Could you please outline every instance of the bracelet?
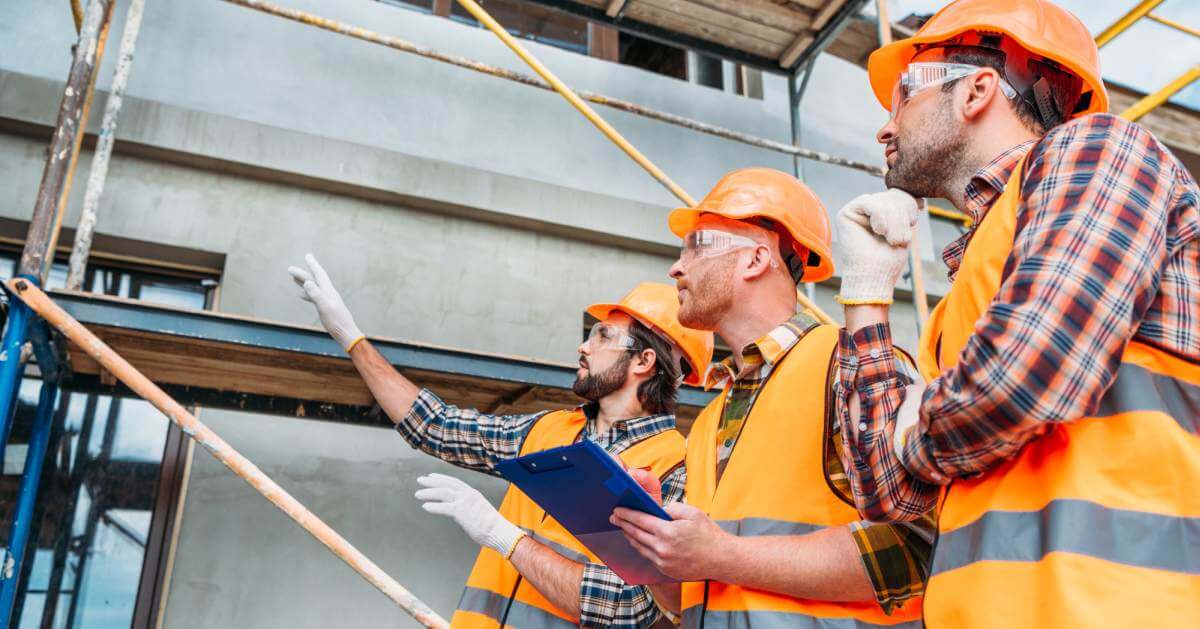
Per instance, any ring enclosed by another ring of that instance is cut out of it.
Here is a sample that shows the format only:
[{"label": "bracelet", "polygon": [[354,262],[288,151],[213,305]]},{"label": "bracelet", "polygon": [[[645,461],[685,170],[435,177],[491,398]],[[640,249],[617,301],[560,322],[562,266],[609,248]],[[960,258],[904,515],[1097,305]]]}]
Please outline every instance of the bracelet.
[{"label": "bracelet", "polygon": [[504,554],[504,559],[509,560],[514,553],[520,541],[527,536],[527,533],[521,530],[520,533],[515,539],[512,544]]},{"label": "bracelet", "polygon": [[891,299],[884,300],[880,299],[844,299],[839,295],[834,298],[839,303],[848,306],[871,305],[890,305],[895,301]]},{"label": "bracelet", "polygon": [[356,338],[347,346],[345,350],[348,355],[358,344],[366,339],[365,335],[360,335]]}]

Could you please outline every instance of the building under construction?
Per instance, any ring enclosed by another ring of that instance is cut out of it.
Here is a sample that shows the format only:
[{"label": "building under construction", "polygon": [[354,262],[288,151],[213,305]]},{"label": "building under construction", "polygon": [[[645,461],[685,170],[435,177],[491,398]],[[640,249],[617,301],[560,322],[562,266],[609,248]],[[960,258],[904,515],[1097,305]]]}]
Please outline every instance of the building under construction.
[{"label": "building under construction", "polygon": [[[319,327],[284,270],[311,252],[322,260],[378,349],[410,378],[454,403],[504,414],[570,406],[575,351],[590,324],[582,307],[621,295],[639,281],[664,281],[680,245],[664,224],[666,212],[736,167],[765,166],[798,174],[832,210],[860,193],[881,190],[882,158],[872,136],[888,115],[875,105],[861,66],[882,37],[911,33],[920,16],[889,15],[864,0],[488,0],[482,6],[628,143],[620,148],[455,0],[192,0],[8,0],[0,9],[0,278],[29,274],[61,306],[425,603],[444,616],[453,609],[477,548],[456,527],[423,512],[413,497],[417,474],[454,469],[410,449],[390,428],[343,352]],[[203,449],[94,357],[41,322],[11,296],[0,363],[0,413],[13,406],[11,421],[0,422],[0,585],[0,627],[244,627],[411,626],[413,620]],[[894,312],[900,344],[914,347],[923,313],[947,288],[939,251],[970,226],[956,211],[930,207]],[[1156,92],[1110,84],[1114,111],[1137,119],[1171,147],[1194,175],[1200,174],[1200,113],[1167,100],[1200,76],[1196,65]],[[1161,0],[1132,5],[1097,34],[1100,45],[1148,22],[1181,37],[1197,30],[1164,16]],[[837,276],[798,294],[815,311],[836,312]],[[681,394],[683,429],[710,395],[689,388]],[[506,484],[474,474],[468,480],[496,499]]]}]

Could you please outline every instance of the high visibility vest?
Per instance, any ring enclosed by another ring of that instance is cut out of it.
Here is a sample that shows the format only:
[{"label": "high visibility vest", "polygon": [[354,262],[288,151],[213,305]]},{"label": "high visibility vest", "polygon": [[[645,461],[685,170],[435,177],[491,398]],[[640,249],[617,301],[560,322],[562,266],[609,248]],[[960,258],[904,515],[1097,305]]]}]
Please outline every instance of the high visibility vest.
[{"label": "high visibility vest", "polygon": [[[699,415],[687,439],[686,502],[706,512],[724,530],[738,536],[779,535],[803,535],[826,527],[844,525],[861,519],[847,497],[837,494],[826,478],[824,459],[829,427],[827,413],[832,382],[831,362],[838,340],[838,327],[824,324],[809,330],[775,367],[748,415],[719,482],[716,477],[718,432],[727,394],[714,399]],[[682,626],[714,629],[731,627],[759,629],[764,627],[831,628],[909,624],[919,626],[920,602],[914,599],[887,616],[877,603],[851,603],[810,600],[718,582],[684,582],[682,593]]]},{"label": "high visibility vest", "polygon": [[[453,628],[493,628],[502,626],[529,629],[577,627],[578,621],[557,608],[519,574],[515,567],[499,553],[489,548],[482,548],[479,554],[451,622]],[[551,548],[568,559],[582,563],[603,563],[561,525],[515,486],[510,486],[499,509],[500,514],[527,533],[531,538]],[[662,479],[683,463],[684,438],[677,430],[668,430],[643,440],[630,447],[617,456],[631,468],[648,468]],[[575,443],[587,424],[587,419],[582,409],[549,412],[537,421],[526,437],[519,453],[523,455]]]},{"label": "high visibility vest", "polygon": [[[1026,445],[1015,458],[978,477],[956,480],[948,487],[939,518],[939,534],[924,606],[929,627],[1180,627],[1200,624],[1200,425],[1200,364],[1134,340],[1125,349],[1114,381],[1103,396],[1095,416],[1050,425],[1047,433]],[[927,380],[955,364],[978,320],[996,294],[1014,241],[1020,189],[1020,164],[972,237],[951,290],[933,311],[921,340],[920,366]]]}]

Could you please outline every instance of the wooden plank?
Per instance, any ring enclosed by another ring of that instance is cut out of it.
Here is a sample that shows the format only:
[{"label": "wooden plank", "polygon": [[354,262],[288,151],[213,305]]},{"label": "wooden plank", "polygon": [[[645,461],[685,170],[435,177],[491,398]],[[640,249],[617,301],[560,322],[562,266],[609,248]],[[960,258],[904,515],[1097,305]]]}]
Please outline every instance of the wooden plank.
[{"label": "wooden plank", "polygon": [[737,33],[724,28],[693,20],[669,10],[655,5],[648,4],[646,0],[638,0],[626,10],[625,15],[629,18],[703,39],[750,53],[775,58],[781,53],[786,43],[777,43]]},{"label": "wooden plank", "polygon": [[812,43],[816,37],[811,33],[805,33],[798,36],[784,51],[780,56],[779,61],[781,67],[790,68],[798,60],[801,55]]},{"label": "wooden plank", "polygon": [[605,9],[605,13],[608,17],[613,18],[617,17],[625,6],[628,0],[611,0]]},{"label": "wooden plank", "polygon": [[795,33],[808,28],[812,21],[813,12],[796,5],[775,0],[692,0],[693,3],[756,23]]},{"label": "wooden plank", "polygon": [[833,0],[829,2],[817,12],[810,27],[814,31],[821,31],[842,7],[846,4],[847,0]]},{"label": "wooden plank", "polygon": [[[272,350],[235,344],[98,326],[91,330],[152,380],[159,383],[189,386],[238,393],[305,400],[352,406],[372,406],[374,399],[348,359]],[[449,403],[466,408],[486,409],[498,413],[529,413],[577,406],[581,401],[569,390],[417,369],[403,369],[403,373],[417,385],[431,389]],[[75,345],[67,344],[68,361],[72,372],[87,375],[104,375],[100,365]]]},{"label": "wooden plank", "polygon": [[730,13],[712,8],[691,0],[639,0],[638,5],[643,4],[676,14],[681,18],[696,24],[703,24],[712,29],[725,31],[738,38],[753,38],[782,47],[788,44],[794,36],[794,31],[752,20]]}]

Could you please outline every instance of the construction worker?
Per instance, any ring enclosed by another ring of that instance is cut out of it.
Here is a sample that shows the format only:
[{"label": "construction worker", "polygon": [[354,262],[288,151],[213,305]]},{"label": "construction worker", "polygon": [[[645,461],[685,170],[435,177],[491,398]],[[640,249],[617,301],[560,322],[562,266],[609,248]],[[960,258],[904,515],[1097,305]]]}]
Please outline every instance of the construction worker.
[{"label": "construction worker", "polygon": [[[696,383],[713,356],[713,334],[685,328],[678,323],[676,290],[665,284],[641,283],[618,303],[594,304],[586,311],[599,320],[579,348],[580,360],[573,391],[589,402],[575,409],[522,415],[495,416],[448,405],[427,389],[420,389],[394,369],[365,339],[320,264],[308,255],[308,270],[291,267],[289,271],[303,290],[303,298],[313,303],[325,328],[346,349],[374,397],[411,446],[460,467],[492,474],[497,462],[589,438],[632,468],[645,468],[664,485],[668,499],[679,499],[683,490],[684,437],[675,429],[674,410],[679,382]],[[482,494],[460,480],[439,473],[417,478],[423,488],[416,493],[426,511],[452,517],[481,549],[452,620],[452,627],[551,627],[580,625],[594,627],[648,627],[662,618],[645,587],[628,586],[551,517],[518,489],[510,486],[498,511]]]},{"label": "construction worker", "polygon": [[1200,191],[1184,167],[1148,130],[1110,114],[1096,46],[1084,25],[1067,11],[1045,0],[959,0],[939,11],[913,36],[873,52],[868,67],[872,89],[892,117],[878,134],[890,168],[885,184],[916,197],[944,197],[975,221],[970,231],[943,251],[953,284],[923,330],[919,360],[926,384],[912,384],[893,369],[887,306],[906,253],[902,245],[916,220],[916,201],[897,191],[855,199],[839,214],[839,228],[849,256],[841,288],[848,332],[839,343],[847,466],[860,512],[871,519],[903,520],[927,511],[943,492],[932,570],[923,607],[930,627],[1129,626],[1195,626],[1200,614],[1200,312]]},{"label": "construction worker", "polygon": [[[903,625],[916,624],[933,526],[931,519],[922,525],[877,525],[858,521],[838,455],[829,397],[838,328],[796,311],[796,282],[824,280],[833,274],[829,219],[819,199],[796,178],[773,169],[751,168],[728,173],[696,207],[676,209],[669,215],[669,226],[683,241],[682,252],[669,273],[677,281],[681,323],[717,332],[735,352],[709,371],[706,387],[722,386],[722,392],[699,416],[688,435],[686,502],[666,505],[671,521],[620,508],[612,516],[632,544],[664,573],[685,583],[653,587],[657,601],[672,613],[681,612],[684,627],[737,627]],[[639,480],[653,495],[657,483],[643,476]]]}]

